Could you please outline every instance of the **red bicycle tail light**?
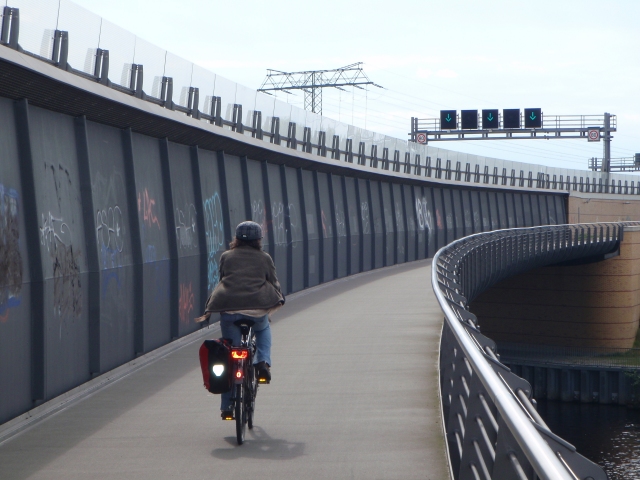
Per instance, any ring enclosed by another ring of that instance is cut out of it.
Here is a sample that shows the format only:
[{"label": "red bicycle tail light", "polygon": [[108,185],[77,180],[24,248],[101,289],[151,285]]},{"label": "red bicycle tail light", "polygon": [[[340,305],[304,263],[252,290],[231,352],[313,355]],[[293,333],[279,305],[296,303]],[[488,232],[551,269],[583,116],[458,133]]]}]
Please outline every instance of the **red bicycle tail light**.
[{"label": "red bicycle tail light", "polygon": [[244,359],[248,358],[248,350],[244,349],[245,350],[237,350],[233,349],[231,353],[233,359]]},{"label": "red bicycle tail light", "polygon": [[239,369],[236,373],[236,378],[238,379],[242,379],[243,375],[243,372],[240,370]]}]

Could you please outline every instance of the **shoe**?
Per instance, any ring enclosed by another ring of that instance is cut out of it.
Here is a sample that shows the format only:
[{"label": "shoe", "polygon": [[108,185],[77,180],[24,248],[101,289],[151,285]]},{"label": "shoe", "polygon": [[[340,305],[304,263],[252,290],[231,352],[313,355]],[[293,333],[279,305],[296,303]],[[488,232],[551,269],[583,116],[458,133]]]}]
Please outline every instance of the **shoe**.
[{"label": "shoe", "polygon": [[230,410],[222,410],[221,412],[221,416],[222,420],[234,420],[234,414],[232,409],[228,409]]},{"label": "shoe", "polygon": [[259,383],[264,384],[269,384],[271,380],[270,366],[264,361],[255,364],[257,378]]}]

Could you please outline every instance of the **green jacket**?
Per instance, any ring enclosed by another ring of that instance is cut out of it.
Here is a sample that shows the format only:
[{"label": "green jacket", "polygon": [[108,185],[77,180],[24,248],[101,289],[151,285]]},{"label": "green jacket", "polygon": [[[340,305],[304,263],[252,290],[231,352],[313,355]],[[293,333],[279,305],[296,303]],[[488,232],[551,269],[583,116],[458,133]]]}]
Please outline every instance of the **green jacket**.
[{"label": "green jacket", "polygon": [[219,268],[220,280],[208,299],[205,310],[207,312],[219,312],[252,309],[269,309],[285,302],[277,277],[274,263],[269,254],[249,246],[241,246],[231,250],[225,251],[221,256]]}]

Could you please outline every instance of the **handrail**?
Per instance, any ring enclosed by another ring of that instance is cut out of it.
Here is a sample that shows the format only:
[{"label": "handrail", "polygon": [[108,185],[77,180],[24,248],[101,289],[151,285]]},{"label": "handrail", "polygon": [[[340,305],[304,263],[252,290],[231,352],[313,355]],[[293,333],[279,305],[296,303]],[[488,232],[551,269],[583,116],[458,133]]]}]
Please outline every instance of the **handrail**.
[{"label": "handrail", "polygon": [[[604,472],[596,465],[577,454],[574,447],[552,433],[536,411],[530,400],[531,389],[527,382],[514,375],[502,364],[495,352],[495,343],[481,334],[474,315],[468,311],[468,303],[483,291],[507,277],[534,268],[582,258],[605,257],[618,250],[625,225],[638,225],[634,222],[567,225],[511,229],[475,234],[455,241],[439,250],[433,258],[431,286],[446,317],[441,350],[441,372],[449,370],[450,378],[444,376],[441,382],[443,409],[452,409],[451,418],[456,417],[457,421],[445,426],[449,442],[455,438],[460,455],[460,464],[474,471],[485,471],[485,460],[493,458],[495,467],[500,460],[502,469],[507,464],[513,478],[519,478],[528,467],[520,464],[525,457],[540,479],[606,478]],[[503,428],[512,436],[524,456],[519,459],[503,447],[500,451],[501,441],[489,446],[484,457],[480,450],[492,434],[486,431],[491,426],[495,438],[504,435]],[[443,346],[449,331],[455,340],[449,354]],[[480,426],[471,441],[464,438],[471,429],[469,421]],[[492,402],[498,413],[497,424],[488,402]],[[464,418],[471,409],[475,412],[465,425]],[[475,390],[470,393],[468,385],[472,383],[477,378]],[[465,364],[470,366],[471,372],[459,369]],[[454,376],[460,385],[454,392]],[[445,394],[449,381],[452,394]],[[460,359],[458,348],[462,351],[464,364]]]}]

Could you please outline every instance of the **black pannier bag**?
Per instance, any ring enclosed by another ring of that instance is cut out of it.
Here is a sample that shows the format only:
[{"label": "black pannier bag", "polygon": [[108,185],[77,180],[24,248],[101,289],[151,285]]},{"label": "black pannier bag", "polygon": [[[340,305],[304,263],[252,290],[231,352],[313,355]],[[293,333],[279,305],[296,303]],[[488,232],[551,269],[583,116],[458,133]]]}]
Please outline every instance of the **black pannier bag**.
[{"label": "black pannier bag", "polygon": [[221,339],[205,340],[199,350],[199,355],[205,389],[212,393],[217,394],[228,392],[232,386],[230,346],[229,342],[225,339]]}]

